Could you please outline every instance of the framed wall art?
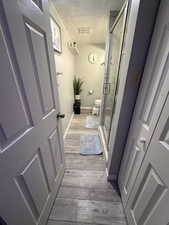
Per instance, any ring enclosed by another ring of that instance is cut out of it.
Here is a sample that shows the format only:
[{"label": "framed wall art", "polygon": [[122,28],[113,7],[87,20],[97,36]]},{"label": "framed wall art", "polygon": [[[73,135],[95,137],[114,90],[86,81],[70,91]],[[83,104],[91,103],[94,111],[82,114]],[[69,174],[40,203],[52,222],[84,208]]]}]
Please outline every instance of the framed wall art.
[{"label": "framed wall art", "polygon": [[50,17],[50,22],[51,26],[52,36],[53,47],[54,51],[59,52],[57,53],[62,53],[62,42],[61,33],[61,29],[60,27],[56,22],[53,17]]}]

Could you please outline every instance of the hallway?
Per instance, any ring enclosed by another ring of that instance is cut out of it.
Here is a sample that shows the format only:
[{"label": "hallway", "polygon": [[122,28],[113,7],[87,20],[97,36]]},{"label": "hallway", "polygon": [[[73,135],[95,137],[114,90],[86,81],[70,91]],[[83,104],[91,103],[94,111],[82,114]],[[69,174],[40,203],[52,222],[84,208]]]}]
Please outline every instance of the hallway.
[{"label": "hallway", "polygon": [[99,224],[106,225],[126,225],[126,223],[122,205],[121,200],[117,191],[116,188],[106,181],[105,165],[105,161],[103,156],[83,156],[79,154],[80,148],[80,135],[85,134],[98,134],[97,129],[89,129],[85,127],[86,118],[87,114],[83,114],[79,115],[74,115],[72,122],[65,141],[66,168],[64,177],[58,195],[56,199],[48,221],[48,225],[95,225]]}]

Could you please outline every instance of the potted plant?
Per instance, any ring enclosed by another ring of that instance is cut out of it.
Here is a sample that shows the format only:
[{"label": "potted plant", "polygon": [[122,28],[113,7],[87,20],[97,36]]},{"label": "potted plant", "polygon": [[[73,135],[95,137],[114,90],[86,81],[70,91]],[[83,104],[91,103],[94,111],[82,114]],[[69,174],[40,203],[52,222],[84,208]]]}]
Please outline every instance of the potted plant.
[{"label": "potted plant", "polygon": [[77,78],[75,75],[73,82],[74,96],[75,101],[73,107],[75,115],[76,114],[80,114],[80,109],[81,103],[80,98],[80,94],[82,91],[82,87],[84,82],[81,78]]}]

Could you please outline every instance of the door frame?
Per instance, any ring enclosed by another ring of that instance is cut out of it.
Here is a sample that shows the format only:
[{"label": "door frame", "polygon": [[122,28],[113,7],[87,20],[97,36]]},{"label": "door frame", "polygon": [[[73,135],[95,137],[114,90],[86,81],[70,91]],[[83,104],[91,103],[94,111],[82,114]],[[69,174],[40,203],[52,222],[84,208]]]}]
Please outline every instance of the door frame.
[{"label": "door frame", "polygon": [[[112,18],[110,18],[109,23],[109,29],[107,42],[106,46],[105,65],[105,69],[103,85],[102,98],[101,112],[100,117],[100,121],[99,132],[102,142],[104,149],[105,156],[107,163],[109,154],[108,149],[108,144],[111,137],[111,127],[109,134],[107,134],[106,129],[104,125],[105,112],[106,98],[106,94],[104,94],[104,85],[109,82],[110,64],[111,58],[112,52],[111,54],[112,37],[112,33],[115,27],[125,10],[125,9],[128,11],[128,0],[126,0],[122,6],[119,13],[116,16],[114,21],[112,25],[110,26]],[[120,55],[120,59],[119,66],[121,62],[121,56],[124,48],[122,47]],[[127,18],[127,14],[128,12],[126,12],[126,16],[125,27],[126,27]],[[124,29],[123,37],[123,41],[124,43],[124,39],[125,31]],[[112,119],[111,117],[111,121],[112,123]],[[119,70],[118,73],[119,75]],[[122,45],[123,47],[123,43]]]},{"label": "door frame", "polygon": [[[128,5],[128,1],[125,1],[125,2],[122,7],[114,23],[111,28],[110,33],[110,42],[109,49],[110,53],[109,51],[109,55],[108,72],[109,70],[108,74],[107,81],[109,81],[110,75],[110,63],[112,55],[112,51],[110,50],[112,50],[111,45],[112,47],[112,34],[117,24],[121,18],[124,12],[125,16],[124,27],[124,30],[122,36],[122,45],[120,55],[119,66],[118,70],[117,79],[118,80],[119,76],[120,69],[121,65],[121,62],[123,51],[124,42],[126,25],[127,21]],[[107,135],[107,143],[109,146],[109,142],[111,138],[111,127],[110,130],[108,134],[105,134],[106,137]],[[117,82],[115,89],[115,93],[117,91],[118,87],[118,81]],[[111,123],[112,125],[113,117],[113,112],[112,110],[111,117]],[[104,95],[104,103],[106,103],[106,95]],[[104,130],[106,133],[106,128]]]},{"label": "door frame", "polygon": [[[127,18],[126,25],[126,33],[124,38],[122,52],[123,50],[124,54],[122,54],[120,67],[119,72],[119,77],[121,77],[119,84],[119,90],[117,97],[117,102],[116,109],[114,115],[114,123],[112,123],[111,128],[110,135],[110,139],[108,145],[109,145],[108,166],[108,180],[116,180],[117,178],[117,174],[112,174],[111,170],[112,162],[112,158],[116,158],[115,154],[113,154],[114,152],[114,148],[113,148],[115,144],[118,127],[118,125],[120,118],[120,110],[122,106],[123,102],[124,95],[127,78],[129,76],[128,71],[132,53],[132,49],[134,40],[135,33],[137,22],[138,14],[139,12],[140,0],[133,0],[129,2]],[[125,49],[126,45],[127,42],[127,50]]]},{"label": "door frame", "polygon": [[[165,77],[165,73],[166,69],[161,72],[159,69],[159,72],[156,68],[166,68],[165,64],[163,67],[162,67],[162,63],[166,57],[164,49],[167,51],[168,46],[168,42],[167,38],[168,30],[167,20],[162,17],[159,19],[160,15],[165,15],[167,12],[160,13],[163,4],[161,1],[158,8],[157,18],[155,22],[154,30],[150,48],[146,62],[146,65],[141,85],[134,112],[126,146],[123,159],[121,165],[118,181],[122,199],[124,207],[127,205],[134,188],[136,178],[141,170],[141,166],[146,155],[158,121],[161,113],[165,99],[165,92],[166,88],[162,89],[156,89],[160,84],[163,85],[163,80]],[[146,114],[147,102],[151,107],[151,111],[147,109],[148,115],[146,120]],[[149,99],[153,100],[154,105]],[[152,89],[152,92],[147,90]],[[159,65],[156,67],[153,65]],[[166,5],[165,9],[168,7]],[[154,92],[154,90],[158,92]],[[152,105],[154,106],[152,109]],[[144,100],[147,99],[147,101]],[[143,140],[143,142],[140,141]]]},{"label": "door frame", "polygon": [[[119,73],[123,73],[123,82],[119,84],[120,94],[117,101],[118,102],[117,107],[118,113],[115,113],[114,117],[115,117],[118,122],[120,115],[119,108],[121,107],[125,88],[125,84],[127,79],[127,73],[129,65],[132,48],[136,26],[140,2],[140,0],[133,0],[131,1],[127,1],[125,2],[123,7],[126,7],[125,6],[126,2],[128,2],[128,9],[126,22],[126,26],[128,30],[125,37],[125,42],[128,43],[128,50],[121,60],[121,71],[119,71]],[[111,160],[113,156],[113,148],[109,149],[109,151],[108,152],[108,147],[106,143],[105,133],[104,129],[105,129],[103,125],[104,117],[105,97],[103,93],[102,98],[102,102],[101,111],[100,122],[99,131],[103,146],[106,157],[107,165],[107,169],[106,167],[108,180],[116,180],[117,176],[113,174],[112,175],[110,171],[111,167]],[[107,82],[109,78],[108,73],[109,75],[109,68],[110,60],[111,52],[110,54],[111,38],[111,31],[113,30],[114,26],[114,25],[113,25],[108,35],[109,36],[107,46],[107,50],[105,67],[104,82]],[[117,131],[118,123],[116,123],[115,126],[111,125],[110,137],[110,141],[109,145],[111,146],[115,140],[114,141],[115,137]],[[115,24],[116,24],[119,18],[119,15],[116,19],[114,24]],[[120,11],[123,13],[124,8]],[[125,47],[125,44],[122,46]]]},{"label": "door frame", "polygon": [[[120,73],[123,74],[119,87],[120,91],[117,97],[117,102],[116,111],[114,117],[114,123],[112,124],[110,138],[109,147],[110,149],[108,155],[107,170],[108,180],[117,180],[124,149],[127,139],[128,132],[133,114],[134,109],[137,98],[138,93],[146,59],[149,48],[156,19],[156,15],[158,10],[159,5],[159,1],[151,0],[148,2],[145,0],[133,0],[129,1],[129,5],[128,10],[125,40],[125,45],[127,42],[127,50],[122,58],[121,64]],[[103,123],[101,119],[101,124],[99,128],[102,143],[105,143],[103,132]],[[135,75],[135,84],[134,88],[131,88],[131,83],[134,79],[131,74]],[[148,16],[148,20],[145,27],[145,21]],[[145,40],[143,44],[140,49],[140,44]],[[143,20],[143,13],[147,15],[145,17]],[[107,146],[104,145],[105,151],[107,150]],[[137,57],[138,51],[139,47],[139,58]],[[149,10],[151,6],[151,14]],[[133,63],[135,64],[135,68],[133,67]],[[104,107],[104,104],[101,106]],[[105,76],[107,75],[105,72]]]}]

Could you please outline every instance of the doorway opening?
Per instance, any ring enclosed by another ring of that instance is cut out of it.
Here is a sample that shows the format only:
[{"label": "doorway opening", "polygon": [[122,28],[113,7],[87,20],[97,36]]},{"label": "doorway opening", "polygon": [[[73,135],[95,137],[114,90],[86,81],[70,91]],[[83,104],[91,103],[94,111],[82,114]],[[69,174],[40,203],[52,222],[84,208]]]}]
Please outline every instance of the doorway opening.
[{"label": "doorway opening", "polygon": [[[65,113],[66,117],[62,122],[64,137],[66,137],[73,117],[72,110],[73,109],[75,115],[81,113],[85,118],[84,126],[89,129],[103,127],[105,140],[108,148],[111,126],[115,104],[118,81],[118,73],[121,55],[127,11],[127,4],[125,4],[119,16],[118,15],[121,8],[124,2],[107,0],[103,1],[68,1],[56,0],[50,3],[50,12],[53,19],[60,29],[59,41],[61,46],[61,51],[55,51],[55,59],[61,107],[61,111]],[[104,149],[100,151],[105,153],[107,161],[107,150]],[[76,115],[76,120],[81,120],[81,116]]]},{"label": "doorway opening", "polygon": [[[61,187],[50,216],[49,220],[71,221],[75,219],[72,214],[75,211],[79,210],[79,204],[82,205],[82,212],[85,207],[90,208],[90,204],[96,204],[93,210],[103,218],[102,213],[99,208],[103,206],[110,216],[105,216],[107,221],[106,224],[110,224],[115,221],[112,216],[115,213],[118,219],[125,224],[125,215],[116,213],[110,206],[109,198],[123,212],[116,182],[107,182],[107,155],[101,141],[99,130],[102,121],[106,118],[107,125],[111,125],[112,111],[107,114],[107,109],[115,105],[109,105],[114,97],[118,78],[118,65],[120,62],[126,15],[122,15],[116,24],[117,28],[113,30],[113,25],[122,6],[123,2],[110,0],[102,1],[70,1],[55,0],[50,6],[52,16],[59,25],[61,31],[62,53],[55,52],[55,59],[61,107],[61,111],[66,114],[66,118],[62,121],[64,134],[66,169]],[[98,215],[92,215],[92,219],[87,213],[86,218],[79,218],[81,222],[94,223],[90,220],[96,219]],[[116,64],[116,68],[110,69],[110,55],[118,59],[112,63]],[[59,216],[58,212],[64,210],[66,204],[68,212]],[[117,45],[116,53],[112,50],[114,46],[112,45]],[[69,208],[70,202],[72,203],[72,208]],[[109,48],[111,43],[111,55]],[[108,73],[108,69],[110,70],[111,76]],[[72,109],[75,111],[72,116]],[[108,123],[108,115],[110,121]],[[105,85],[109,83],[108,87]],[[69,219],[69,213],[71,214]]]}]

